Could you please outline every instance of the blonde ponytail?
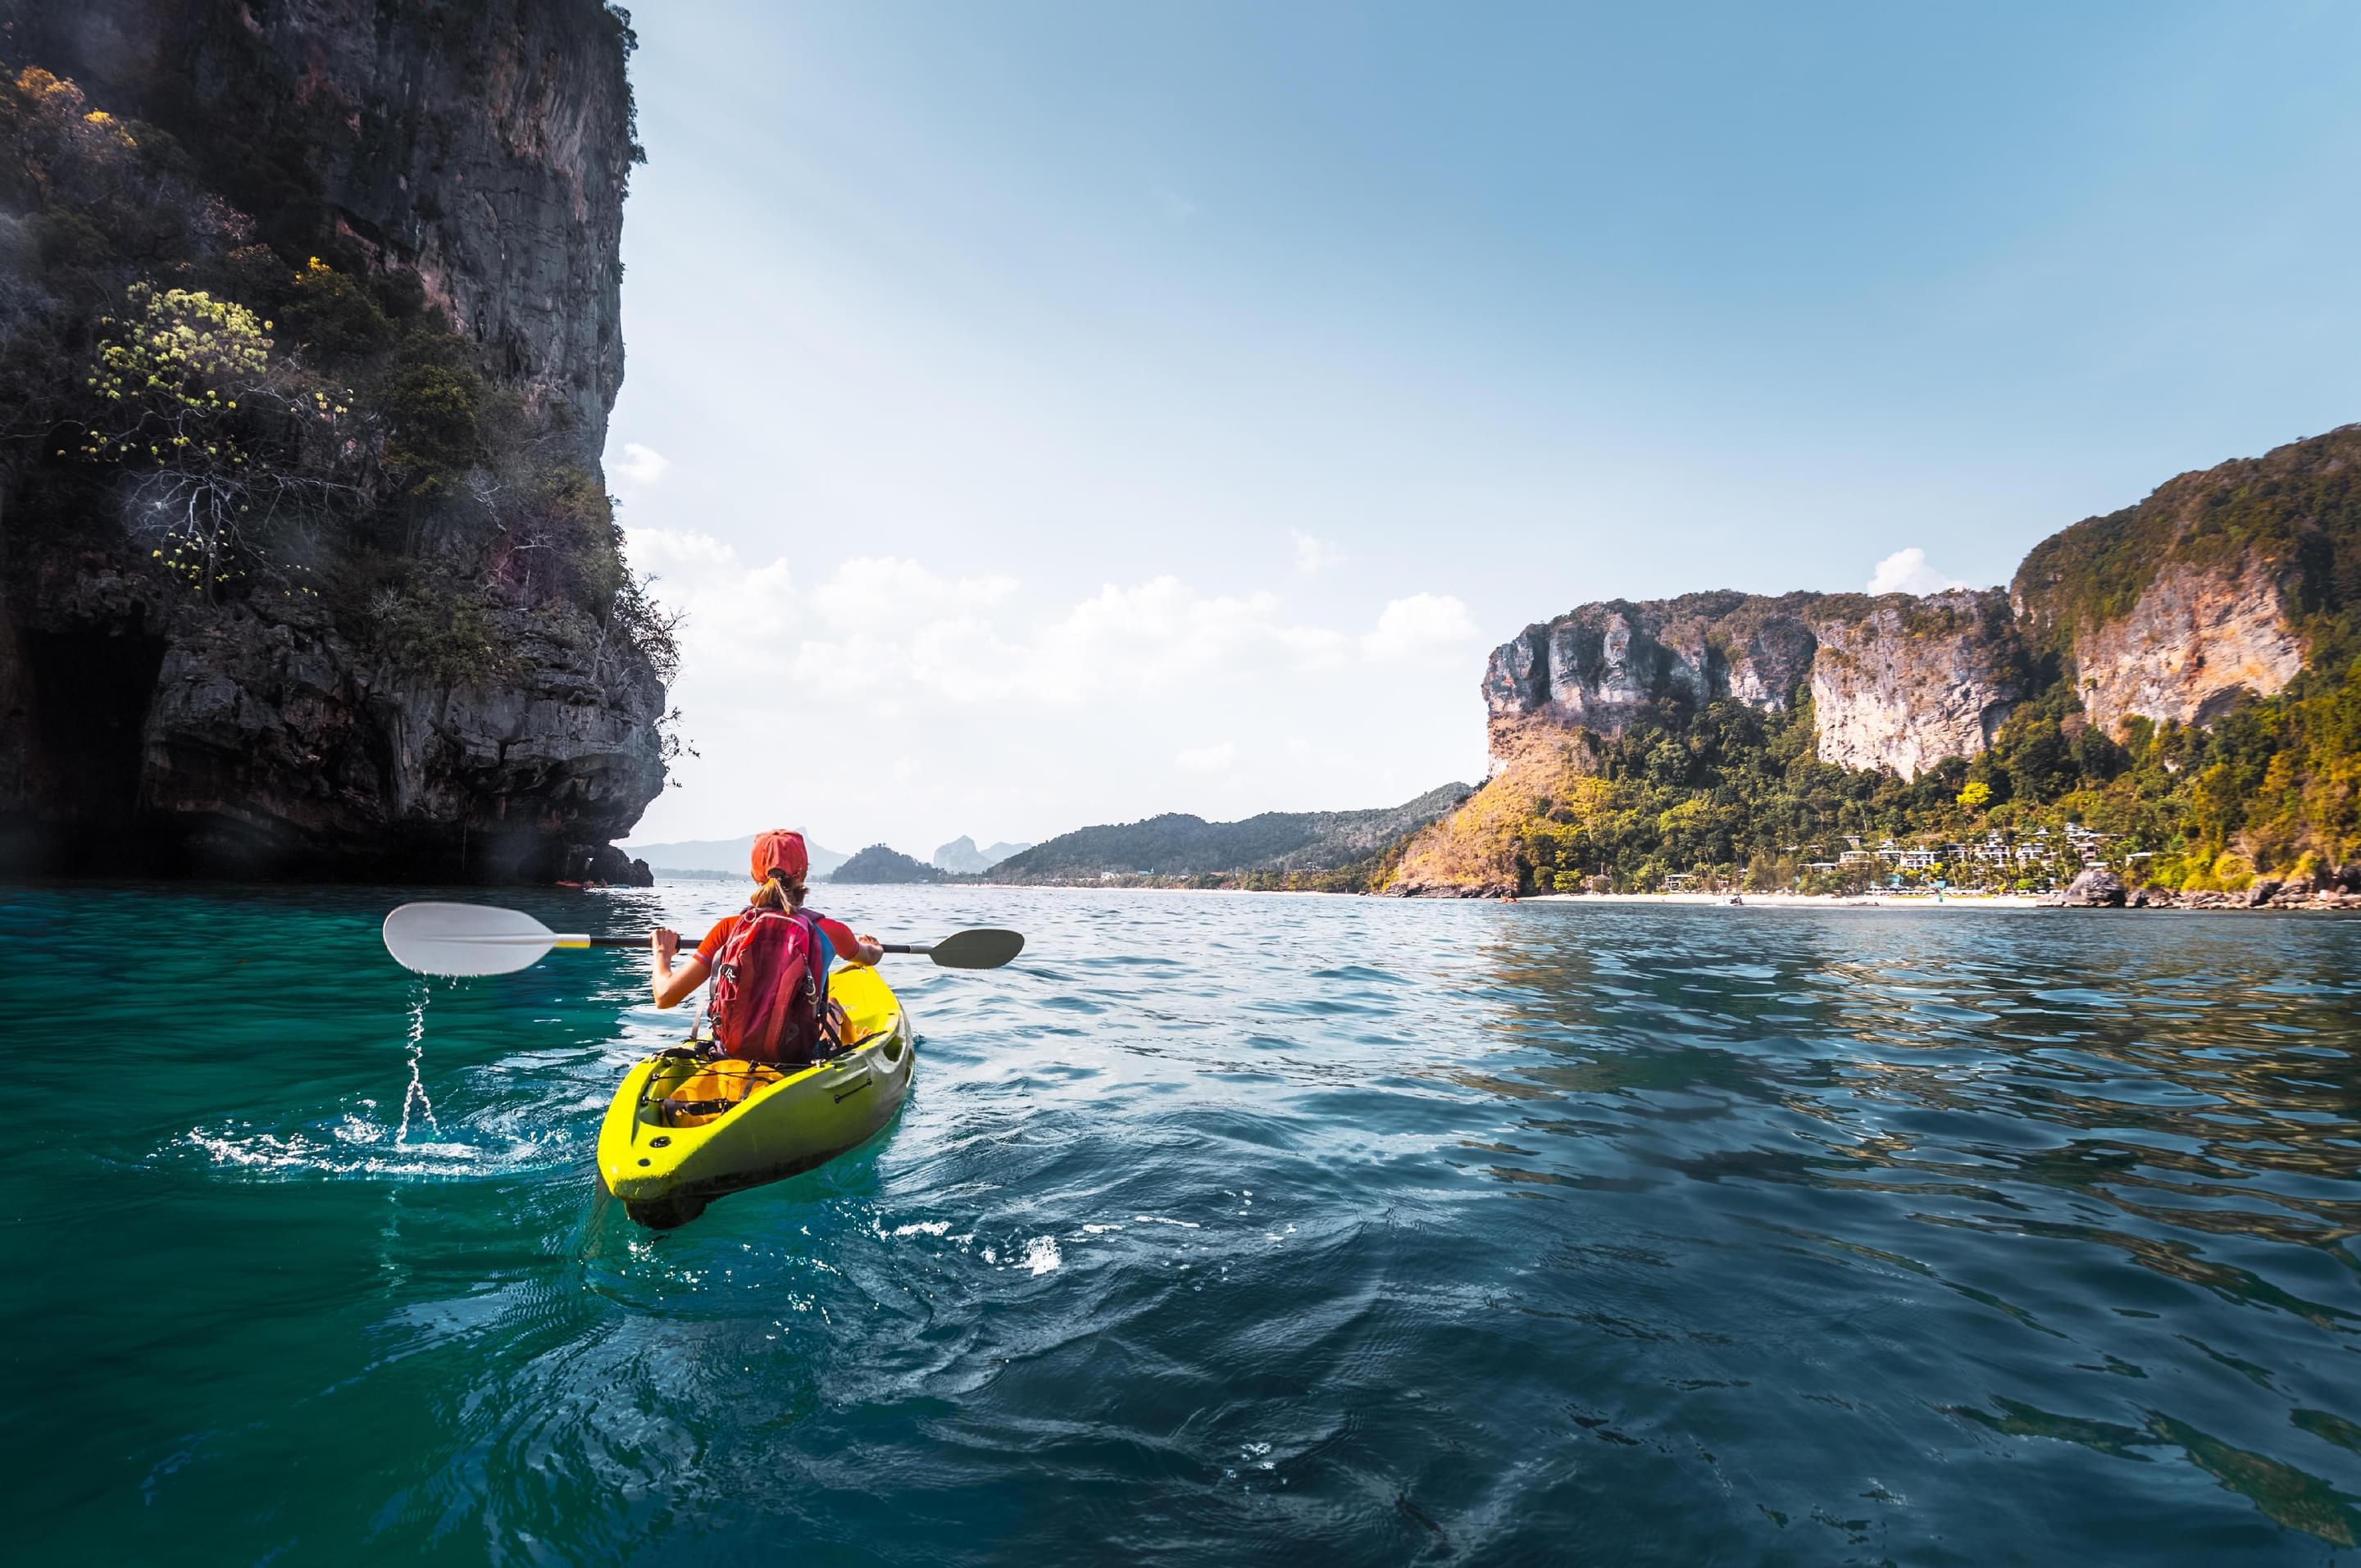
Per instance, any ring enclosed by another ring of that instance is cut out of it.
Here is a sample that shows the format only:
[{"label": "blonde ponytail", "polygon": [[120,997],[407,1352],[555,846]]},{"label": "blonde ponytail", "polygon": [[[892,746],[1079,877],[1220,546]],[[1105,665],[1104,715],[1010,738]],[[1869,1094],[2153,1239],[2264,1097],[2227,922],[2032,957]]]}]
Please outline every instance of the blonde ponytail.
[{"label": "blonde ponytail", "polygon": [[807,885],[801,878],[790,878],[783,869],[774,868],[751,899],[749,908],[799,911],[807,896]]}]

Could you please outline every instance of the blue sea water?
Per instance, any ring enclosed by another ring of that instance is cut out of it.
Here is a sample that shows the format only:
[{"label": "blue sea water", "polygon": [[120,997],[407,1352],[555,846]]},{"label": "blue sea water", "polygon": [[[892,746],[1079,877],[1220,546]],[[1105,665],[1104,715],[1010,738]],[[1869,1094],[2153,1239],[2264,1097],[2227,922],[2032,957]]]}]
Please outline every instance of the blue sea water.
[{"label": "blue sea water", "polygon": [[[2361,922],[2300,916],[1408,904],[1301,896],[943,889],[829,889],[821,905],[891,939],[1007,924],[1031,938],[1016,966],[985,975],[894,963],[922,1041],[914,1098],[882,1137],[822,1172],[724,1200],[681,1231],[644,1233],[595,1193],[590,1155],[602,1104],[631,1059],[677,1036],[684,1015],[653,1011],[633,954],[561,954],[511,978],[426,983],[390,964],[375,926],[401,892],[0,888],[0,927],[15,977],[0,1133],[12,1557],[142,1563],[2316,1563],[2351,1560],[2361,1535]],[[698,927],[735,901],[734,886],[675,883],[648,893],[512,897],[560,928]]]}]

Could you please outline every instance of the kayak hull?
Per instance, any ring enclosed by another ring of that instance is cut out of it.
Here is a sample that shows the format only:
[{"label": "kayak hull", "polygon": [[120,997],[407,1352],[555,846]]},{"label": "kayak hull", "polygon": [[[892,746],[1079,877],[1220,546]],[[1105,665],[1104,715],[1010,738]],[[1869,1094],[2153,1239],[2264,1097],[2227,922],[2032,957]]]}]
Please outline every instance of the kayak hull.
[{"label": "kayak hull", "polygon": [[[601,1183],[638,1223],[660,1229],[687,1222],[716,1197],[809,1171],[867,1142],[888,1124],[907,1096],[915,1070],[915,1037],[906,1012],[875,970],[848,966],[830,977],[831,995],[845,1007],[855,1048],[810,1067],[773,1069],[735,1063],[708,1064],[686,1048],[666,1050],[634,1065],[620,1085],[602,1123],[596,1157]],[[735,1096],[722,1111],[709,1110],[723,1102],[697,1098],[714,1091]]]}]

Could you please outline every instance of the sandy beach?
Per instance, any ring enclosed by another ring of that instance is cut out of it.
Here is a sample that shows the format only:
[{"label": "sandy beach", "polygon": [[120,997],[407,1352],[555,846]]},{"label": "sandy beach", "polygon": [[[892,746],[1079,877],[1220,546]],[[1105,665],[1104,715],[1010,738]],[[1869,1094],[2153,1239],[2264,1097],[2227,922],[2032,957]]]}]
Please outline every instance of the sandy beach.
[{"label": "sandy beach", "polygon": [[1557,902],[1585,904],[1691,905],[1730,906],[1736,898],[1740,907],[1931,909],[1960,910],[2024,910],[2046,907],[2043,895],[2026,894],[1947,894],[1939,897],[1929,894],[1809,895],[1791,893],[1681,893],[1677,894],[1553,894],[1530,895],[1517,902]]}]

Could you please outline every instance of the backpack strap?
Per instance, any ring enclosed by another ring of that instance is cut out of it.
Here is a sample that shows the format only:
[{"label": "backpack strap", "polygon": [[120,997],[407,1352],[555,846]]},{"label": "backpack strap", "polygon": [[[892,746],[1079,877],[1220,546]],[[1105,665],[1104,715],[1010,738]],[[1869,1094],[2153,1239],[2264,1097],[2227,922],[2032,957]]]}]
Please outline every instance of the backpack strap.
[{"label": "backpack strap", "polygon": [[719,1045],[717,1035],[719,1010],[716,992],[722,966],[722,957],[737,929],[738,924],[752,912],[751,905],[736,916],[718,945],[708,970],[705,1006],[694,1024],[686,1044],[699,1048],[700,1053],[709,1058],[719,1054]]},{"label": "backpack strap", "polygon": [[806,981],[812,997],[814,1037],[811,1047],[816,1060],[836,1053],[841,1047],[831,1038],[829,1025],[829,970],[835,947],[819,925],[818,916],[807,910],[797,910],[797,917],[806,924],[808,943]]},{"label": "backpack strap", "polygon": [[816,1017],[824,1015],[829,992],[829,970],[833,946],[820,927],[817,916],[807,911],[798,910],[796,916],[805,927],[807,939],[805,983],[812,997]]},{"label": "backpack strap", "polygon": [[829,964],[835,955],[834,945],[819,924],[819,917],[808,911],[799,910],[796,915],[807,926],[813,960],[809,968],[815,978],[818,992],[818,1001],[824,1005],[827,1000]]}]

